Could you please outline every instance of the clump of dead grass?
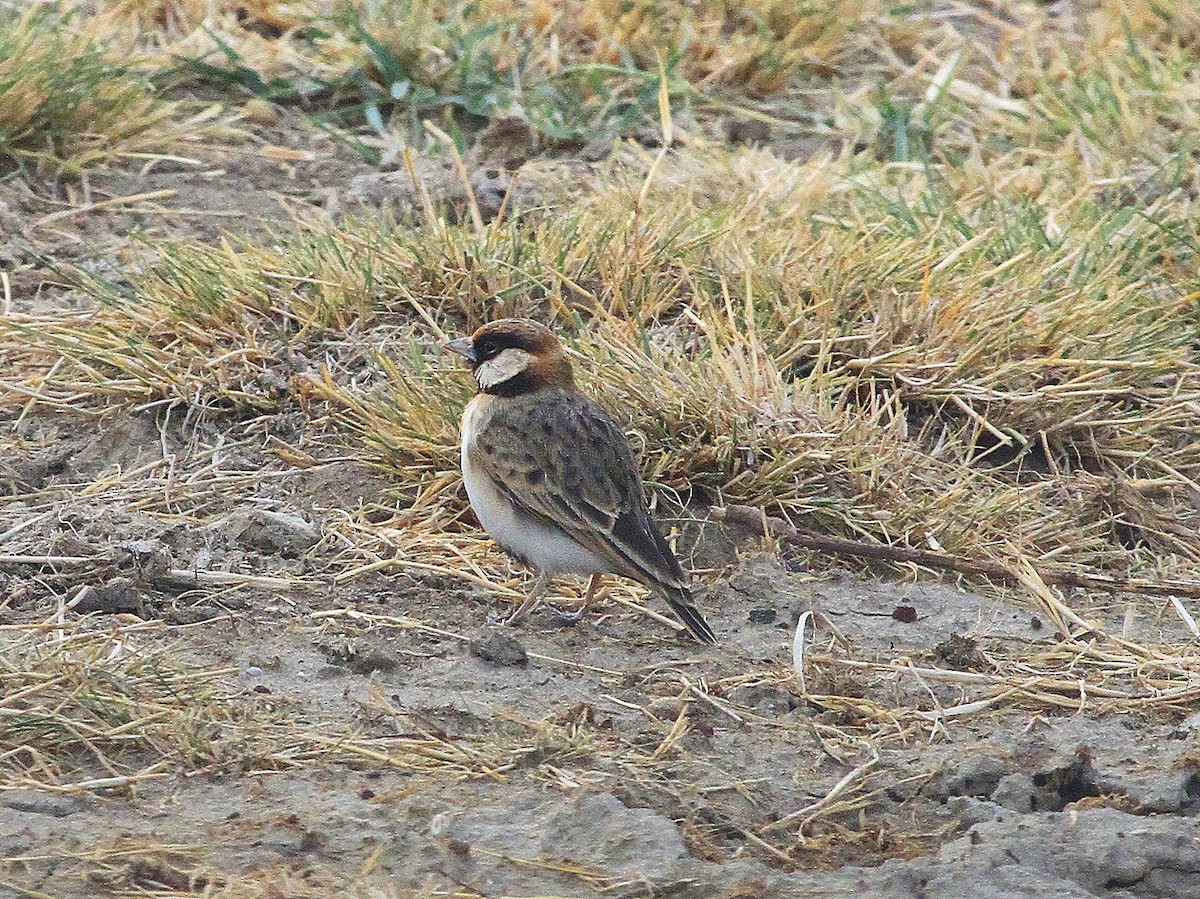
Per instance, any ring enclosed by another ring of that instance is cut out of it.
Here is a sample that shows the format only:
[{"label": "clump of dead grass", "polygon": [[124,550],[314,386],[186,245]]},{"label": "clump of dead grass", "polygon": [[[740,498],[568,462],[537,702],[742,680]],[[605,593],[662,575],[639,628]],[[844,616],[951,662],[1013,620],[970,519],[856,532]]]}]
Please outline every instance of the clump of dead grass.
[{"label": "clump of dead grass", "polygon": [[61,7],[37,5],[21,11],[8,6],[0,7],[0,163],[75,172],[122,154],[160,149],[175,140],[194,136],[200,122],[187,120],[176,105],[162,100],[147,76],[119,56],[111,35]]},{"label": "clump of dead grass", "polygon": [[[211,856],[224,847],[166,844],[148,839],[125,837],[79,852],[36,851],[0,859],[0,869],[22,870],[44,865],[73,869],[91,888],[112,896],[139,897],[168,895],[177,899],[272,899],[286,895],[290,899],[328,899],[333,896],[354,899],[481,899],[475,891],[435,889],[399,892],[390,885],[388,876],[373,873],[377,859],[369,856],[363,860],[363,870],[352,876],[324,865],[283,863],[256,866],[249,870],[227,870],[211,862]],[[21,887],[18,883],[0,880],[0,885],[28,897],[46,895]]]},{"label": "clump of dead grass", "polygon": [[68,602],[51,618],[39,623],[0,625],[0,782],[9,787],[34,787],[65,792],[127,790],[144,781],[185,771],[242,772],[285,770],[320,758],[344,763],[389,766],[467,777],[477,769],[493,771],[499,764],[488,752],[435,739],[370,737],[351,730],[308,721],[288,706],[230,686],[235,669],[199,670],[181,663],[161,637],[161,623],[132,619],[99,626],[72,613]]},{"label": "clump of dead grass", "polygon": [[254,707],[233,699],[220,688],[219,679],[229,671],[189,671],[171,660],[162,643],[144,638],[158,626],[139,622],[93,629],[62,613],[36,626],[4,625],[0,675],[4,695],[0,725],[0,764],[9,785],[37,785],[69,790],[125,788],[178,766],[239,765],[256,755],[246,742],[229,737],[253,721]]},{"label": "clump of dead grass", "polygon": [[860,0],[844,0],[813,7],[763,0],[734,7],[721,3],[617,3],[610,0],[574,0],[570,3],[433,3],[417,0],[365,3],[348,0],[331,8],[285,3],[217,3],[202,12],[193,4],[124,4],[124,20],[138,23],[149,44],[170,55],[162,61],[178,83],[211,84],[299,106],[326,126],[347,130],[351,145],[370,158],[393,159],[402,145],[422,142],[422,118],[436,117],[462,141],[480,120],[506,119],[523,122],[537,143],[578,142],[636,132],[655,122],[660,82],[675,106],[713,119],[733,110],[762,118],[768,114],[749,110],[764,98],[786,97],[796,79],[829,72],[864,47],[856,29],[870,17],[871,5]]},{"label": "clump of dead grass", "polygon": [[438,351],[440,340],[496,315],[535,311],[525,296],[533,288],[585,363],[580,376],[607,397],[644,450],[650,481],[687,502],[740,501],[851,535],[1005,559],[1116,568],[1200,553],[1186,526],[1179,527],[1200,462],[1187,428],[1196,377],[1194,296],[1178,283],[1196,244],[1187,203],[1155,203],[1135,213],[1083,192],[1060,210],[899,170],[871,186],[817,176],[796,180],[764,153],[729,157],[712,150],[670,157],[650,176],[650,160],[622,169],[575,208],[550,216],[473,225],[362,225],[315,229],[278,250],[241,247],[170,250],[127,296],[92,284],[114,304],[89,320],[8,325],[13,339],[37,327],[51,354],[71,364],[56,375],[64,390],[258,411],[317,400],[331,403],[343,424],[365,437],[411,495],[441,506],[455,461],[456,411],[469,393],[465,380]]}]

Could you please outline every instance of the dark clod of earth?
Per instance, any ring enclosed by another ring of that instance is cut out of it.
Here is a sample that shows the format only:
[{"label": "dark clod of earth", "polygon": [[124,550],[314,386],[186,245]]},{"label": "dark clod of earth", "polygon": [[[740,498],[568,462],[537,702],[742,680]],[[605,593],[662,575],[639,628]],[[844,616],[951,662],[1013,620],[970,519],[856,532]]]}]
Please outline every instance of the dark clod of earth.
[{"label": "dark clod of earth", "polygon": [[526,648],[515,638],[509,634],[494,630],[490,630],[471,639],[469,645],[469,650],[472,655],[497,666],[509,666],[524,667],[529,662]]}]

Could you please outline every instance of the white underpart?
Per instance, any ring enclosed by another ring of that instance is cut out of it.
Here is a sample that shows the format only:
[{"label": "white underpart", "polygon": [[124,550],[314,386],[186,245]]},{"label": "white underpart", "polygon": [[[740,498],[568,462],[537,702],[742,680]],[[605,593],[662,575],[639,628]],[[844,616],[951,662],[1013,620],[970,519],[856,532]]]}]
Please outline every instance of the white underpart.
[{"label": "white underpart", "polygon": [[491,359],[480,365],[475,372],[475,376],[481,388],[486,390],[508,380],[524,371],[533,357],[529,352],[515,348],[507,348]]},{"label": "white underpart", "polygon": [[609,563],[581,545],[562,531],[545,525],[518,509],[496,486],[489,475],[472,462],[469,449],[477,438],[481,397],[470,403],[463,418],[461,462],[465,486],[472,507],[484,528],[497,543],[523,558],[549,576],[564,573],[588,574],[611,571]]}]

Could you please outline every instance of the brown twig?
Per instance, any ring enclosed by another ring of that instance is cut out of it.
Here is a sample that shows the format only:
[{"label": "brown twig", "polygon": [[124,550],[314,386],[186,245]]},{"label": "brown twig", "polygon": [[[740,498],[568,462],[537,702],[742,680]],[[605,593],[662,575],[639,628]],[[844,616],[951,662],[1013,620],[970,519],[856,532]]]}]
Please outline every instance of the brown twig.
[{"label": "brown twig", "polygon": [[[936,569],[948,570],[971,576],[991,578],[1009,583],[1021,583],[1021,574],[1000,562],[976,559],[908,547],[869,543],[817,534],[799,529],[780,518],[767,516],[759,509],[741,504],[710,509],[712,518],[759,535],[768,535],[793,545],[821,552],[890,563],[913,564]],[[1178,595],[1200,597],[1200,582],[1170,579],[1157,581],[1110,576],[1093,572],[1038,572],[1045,583],[1059,586],[1164,596]]]}]

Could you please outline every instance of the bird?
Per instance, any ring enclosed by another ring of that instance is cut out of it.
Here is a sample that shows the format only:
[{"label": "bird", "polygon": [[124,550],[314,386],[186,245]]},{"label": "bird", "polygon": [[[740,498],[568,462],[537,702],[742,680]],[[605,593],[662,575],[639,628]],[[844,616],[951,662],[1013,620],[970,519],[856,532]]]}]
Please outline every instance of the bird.
[{"label": "bird", "polygon": [[694,602],[687,575],[647,509],[641,477],[626,435],[602,405],[576,386],[572,364],[554,331],[531,319],[507,318],[485,324],[469,336],[451,340],[443,348],[467,359],[479,390],[464,409],[461,425],[461,467],[467,495],[480,524],[508,555],[537,572],[536,584],[508,621],[514,622],[545,595],[550,579],[561,574],[586,574],[591,576],[581,609],[570,618],[583,616],[605,573],[634,579],[663,597],[695,641],[715,645],[717,637]]}]

